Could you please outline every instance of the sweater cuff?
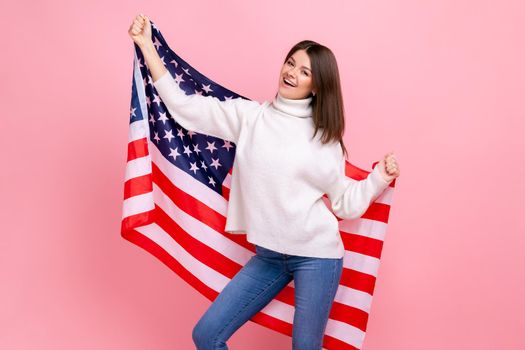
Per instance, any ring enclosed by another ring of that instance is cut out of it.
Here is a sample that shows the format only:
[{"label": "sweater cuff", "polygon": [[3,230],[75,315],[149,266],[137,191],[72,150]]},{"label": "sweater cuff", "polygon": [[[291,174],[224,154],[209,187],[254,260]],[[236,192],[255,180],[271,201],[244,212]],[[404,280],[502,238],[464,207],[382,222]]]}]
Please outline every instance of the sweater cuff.
[{"label": "sweater cuff", "polygon": [[375,189],[379,190],[377,191],[379,192],[387,188],[389,185],[393,180],[387,181],[384,179],[379,170],[379,165],[377,164],[372,171],[369,176],[370,176],[370,180],[373,184]]},{"label": "sweater cuff", "polygon": [[178,85],[169,71],[168,70],[159,78],[153,82],[153,85],[161,97],[166,96],[170,96],[171,99],[175,98],[180,101],[185,100],[188,96],[182,88]]}]

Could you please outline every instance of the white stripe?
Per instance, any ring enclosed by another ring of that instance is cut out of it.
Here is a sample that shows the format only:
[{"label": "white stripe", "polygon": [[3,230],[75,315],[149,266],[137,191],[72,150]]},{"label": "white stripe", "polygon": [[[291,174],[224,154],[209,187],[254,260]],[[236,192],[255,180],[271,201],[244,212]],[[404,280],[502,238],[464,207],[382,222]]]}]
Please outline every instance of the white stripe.
[{"label": "white stripe", "polygon": [[151,159],[150,155],[138,158],[128,161],[126,165],[125,180],[126,181],[130,179],[152,173],[151,164]]},{"label": "white stripe", "polygon": [[156,243],[166,251],[170,255],[176,259],[181,265],[201,281],[215,291],[220,292],[230,280],[230,279],[219,273],[205,264],[196,259],[182,247],[167,233],[159,226],[154,223],[141,227],[134,229],[144,235]]},{"label": "white stripe", "polygon": [[130,124],[128,132],[128,142],[131,142],[135,141],[139,139],[149,138],[149,125],[142,120],[136,120]]},{"label": "white stripe", "polygon": [[392,200],[394,191],[394,189],[390,186],[386,188],[381,194],[374,202],[390,205],[392,204]]},{"label": "white stripe", "polygon": [[232,177],[229,172],[228,172],[222,184],[225,187],[229,189],[231,188],[231,181]]},{"label": "white stripe", "polygon": [[130,124],[130,127],[128,137],[128,141],[133,141],[139,138],[143,138],[145,137],[149,139],[149,131],[147,102],[143,80],[143,77],[140,70],[139,65],[138,57],[135,51],[134,53],[134,76],[135,86],[137,91],[137,95],[143,118],[142,119]]},{"label": "white stripe", "polygon": [[371,308],[372,296],[368,293],[345,286],[340,284],[336,293],[334,300],[342,304],[348,305],[361,310],[369,314]]},{"label": "white stripe", "polygon": [[358,349],[362,349],[363,344],[365,336],[365,332],[356,327],[354,327],[343,322],[337,320],[329,319],[326,327],[325,334],[328,334],[333,337],[349,344],[357,348]]},{"label": "white stripe", "polygon": [[345,250],[343,265],[346,269],[347,268],[364,273],[375,276],[377,277],[378,267],[379,269],[380,260],[374,257],[358,253]]},{"label": "white stripe", "polygon": [[147,193],[130,197],[124,200],[123,203],[122,219],[123,219],[129,216],[149,211],[154,209],[153,195],[151,191]]},{"label": "white stripe", "polygon": [[381,221],[364,218],[359,218],[357,219],[347,220],[343,220],[339,221],[339,230],[348,233],[350,233],[376,239],[383,241],[386,234],[387,224]]},{"label": "white stripe", "polygon": [[[152,224],[135,229],[156,243],[161,247],[184,267],[188,271],[205,284],[217,292],[223,291],[222,290],[230,280],[230,279],[219,273],[193,257],[165,232],[162,228],[155,224]],[[339,339],[359,348],[364,336],[364,332],[346,323],[329,319],[325,333],[335,338]],[[293,325],[294,307],[275,299],[274,299],[260,311],[266,314]]]}]

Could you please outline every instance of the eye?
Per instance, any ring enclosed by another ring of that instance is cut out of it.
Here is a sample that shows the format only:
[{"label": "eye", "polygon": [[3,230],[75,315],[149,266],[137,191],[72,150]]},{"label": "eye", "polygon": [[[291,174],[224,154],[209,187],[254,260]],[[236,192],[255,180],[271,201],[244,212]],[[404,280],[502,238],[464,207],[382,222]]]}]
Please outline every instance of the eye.
[{"label": "eye", "polygon": [[305,71],[302,72],[307,76],[309,76],[309,74]]},{"label": "eye", "polygon": [[289,65],[293,65],[291,61],[288,61],[287,64]]}]

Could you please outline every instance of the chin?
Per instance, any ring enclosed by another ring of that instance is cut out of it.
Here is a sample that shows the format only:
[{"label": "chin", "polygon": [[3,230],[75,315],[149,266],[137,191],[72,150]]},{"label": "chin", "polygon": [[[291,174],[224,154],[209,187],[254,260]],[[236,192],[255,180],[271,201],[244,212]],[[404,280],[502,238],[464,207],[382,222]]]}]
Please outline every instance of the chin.
[{"label": "chin", "polygon": [[297,99],[302,98],[297,94],[291,93],[290,91],[281,89],[280,88],[279,92],[282,97],[289,99]]}]

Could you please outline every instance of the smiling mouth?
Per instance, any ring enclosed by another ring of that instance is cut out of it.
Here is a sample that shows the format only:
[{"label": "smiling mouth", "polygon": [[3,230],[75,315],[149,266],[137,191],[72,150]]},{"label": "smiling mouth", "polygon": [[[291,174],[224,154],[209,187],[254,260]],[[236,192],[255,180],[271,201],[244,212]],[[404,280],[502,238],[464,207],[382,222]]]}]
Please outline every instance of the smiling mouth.
[{"label": "smiling mouth", "polygon": [[284,77],[283,78],[283,83],[288,86],[293,87],[297,87],[294,85],[290,82],[288,82],[288,80]]}]

